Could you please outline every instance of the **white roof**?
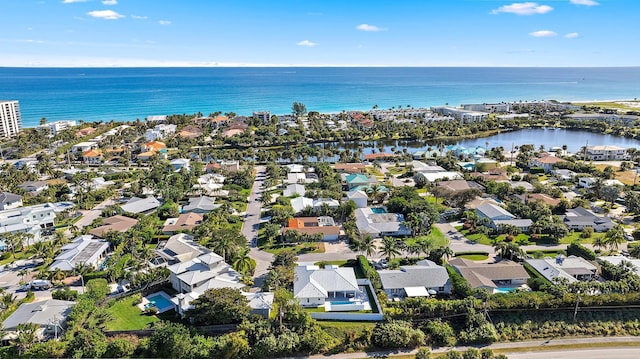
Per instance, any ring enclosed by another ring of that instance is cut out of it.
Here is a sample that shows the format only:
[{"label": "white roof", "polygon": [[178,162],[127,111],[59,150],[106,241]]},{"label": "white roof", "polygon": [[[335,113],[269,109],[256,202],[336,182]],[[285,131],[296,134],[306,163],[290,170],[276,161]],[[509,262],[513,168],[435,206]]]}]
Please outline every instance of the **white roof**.
[{"label": "white roof", "polygon": [[306,208],[307,207],[313,207],[313,199],[305,197],[297,197],[292,199],[291,200],[291,205],[294,210],[296,213],[300,212]]},{"label": "white roof", "polygon": [[427,289],[424,287],[406,287],[404,288],[406,295],[407,293],[407,297],[428,297],[430,296]]},{"label": "white roof", "polygon": [[358,198],[367,198],[368,200],[368,196],[364,191],[358,190],[355,190],[347,192],[347,198],[351,199]]},{"label": "white roof", "polygon": [[326,298],[329,292],[354,291],[359,291],[357,282],[353,268],[344,267],[342,268],[330,268],[320,269],[316,266],[299,266],[295,268],[294,295],[297,298]]}]

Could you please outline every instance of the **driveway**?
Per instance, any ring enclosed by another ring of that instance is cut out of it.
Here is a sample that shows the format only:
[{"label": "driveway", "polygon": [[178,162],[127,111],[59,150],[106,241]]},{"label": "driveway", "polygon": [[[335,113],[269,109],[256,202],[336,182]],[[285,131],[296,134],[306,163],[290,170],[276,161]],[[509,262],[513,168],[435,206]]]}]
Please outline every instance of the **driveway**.
[{"label": "driveway", "polygon": [[261,196],[261,190],[265,177],[266,166],[256,166],[256,179],[251,190],[248,200],[249,201],[241,231],[247,240],[251,250],[250,255],[256,262],[256,267],[254,275],[254,289],[261,287],[270,265],[273,259],[273,255],[267,252],[262,251],[257,248],[257,238],[260,220],[261,216],[262,204],[260,200]]},{"label": "driveway", "polygon": [[[353,252],[349,247],[346,241],[342,241],[328,242],[324,242],[325,249],[325,253],[312,253],[302,254],[298,256],[298,262],[309,262],[311,263],[323,261],[331,261],[355,259],[360,253]],[[376,252],[375,254],[367,259],[371,260],[377,260],[382,257]]]},{"label": "driveway", "polygon": [[436,226],[450,242],[449,246],[454,253],[467,252],[484,252],[489,253],[490,257],[496,252],[492,246],[477,243],[468,239],[457,230],[452,223],[437,223]]},{"label": "driveway", "polygon": [[80,229],[90,225],[95,219],[99,217],[104,209],[109,206],[115,204],[115,201],[111,199],[107,199],[90,210],[84,211],[82,217],[74,224]]}]

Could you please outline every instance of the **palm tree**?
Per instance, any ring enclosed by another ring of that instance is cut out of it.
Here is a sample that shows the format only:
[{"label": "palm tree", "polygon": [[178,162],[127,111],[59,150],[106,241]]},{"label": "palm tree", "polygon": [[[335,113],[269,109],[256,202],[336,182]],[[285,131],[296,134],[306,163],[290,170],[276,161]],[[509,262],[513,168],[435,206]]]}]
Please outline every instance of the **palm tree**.
[{"label": "palm tree", "polygon": [[507,258],[511,260],[518,259],[524,256],[524,251],[516,244],[511,242],[507,242],[503,241],[504,242],[497,243],[494,247],[498,254],[501,258],[505,259]]},{"label": "palm tree", "polygon": [[243,247],[245,248],[241,249],[233,263],[233,268],[240,273],[244,275],[252,274],[255,269],[255,261],[249,257],[250,249],[247,247]]},{"label": "palm tree", "polygon": [[30,271],[28,270],[30,269],[24,268],[20,270],[19,270],[18,274],[21,278],[21,282],[24,282],[24,278],[29,274]]},{"label": "palm tree", "polygon": [[94,269],[90,266],[84,263],[77,263],[74,269],[74,273],[75,273],[80,276],[82,288],[83,288],[83,293],[85,290],[84,275],[85,275],[93,270]]},{"label": "palm tree", "polygon": [[618,250],[620,244],[625,243],[624,233],[624,229],[621,225],[617,225],[605,233],[604,244],[609,248],[611,252]]},{"label": "palm tree", "polygon": [[362,253],[365,254],[365,257],[372,257],[375,252],[376,247],[375,244],[375,239],[369,234],[365,234],[357,243],[357,250]]},{"label": "palm tree", "polygon": [[396,238],[390,237],[383,237],[382,240],[382,246],[383,247],[379,248],[381,254],[382,254],[387,257],[388,261],[389,260],[393,258],[401,253],[398,245],[398,241]]},{"label": "palm tree", "polygon": [[38,341],[37,333],[38,325],[33,323],[22,323],[17,325],[17,336],[15,340],[17,346],[19,351],[19,355],[21,355]]}]

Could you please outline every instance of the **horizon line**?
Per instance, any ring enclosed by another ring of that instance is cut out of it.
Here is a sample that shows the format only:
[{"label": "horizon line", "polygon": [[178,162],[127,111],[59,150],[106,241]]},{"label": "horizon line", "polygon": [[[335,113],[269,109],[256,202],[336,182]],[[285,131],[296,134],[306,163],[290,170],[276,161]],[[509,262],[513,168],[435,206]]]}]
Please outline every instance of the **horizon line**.
[{"label": "horizon line", "polygon": [[165,65],[154,65],[151,64],[147,65],[32,65],[22,66],[0,65],[0,68],[18,68],[22,69],[55,68],[128,68],[639,68],[640,65],[619,65],[597,66],[535,66],[513,65],[495,65],[491,66],[487,65],[357,65],[346,65],[324,64],[320,65],[288,64],[193,64]]}]

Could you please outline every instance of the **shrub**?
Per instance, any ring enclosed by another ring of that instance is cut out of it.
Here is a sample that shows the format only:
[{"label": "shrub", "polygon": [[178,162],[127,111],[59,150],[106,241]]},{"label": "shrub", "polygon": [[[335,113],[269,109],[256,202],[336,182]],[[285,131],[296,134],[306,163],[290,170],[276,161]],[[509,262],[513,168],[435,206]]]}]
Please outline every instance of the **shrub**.
[{"label": "shrub", "polygon": [[65,288],[57,290],[52,292],[52,298],[57,300],[74,301],[77,299],[78,295],[78,291],[69,289],[70,288],[66,287]]},{"label": "shrub", "polygon": [[582,231],[580,235],[580,238],[591,238],[594,232],[594,229],[591,227],[585,227]]},{"label": "shrub", "polygon": [[142,301],[142,294],[140,293],[136,293],[131,296],[132,300],[132,305],[135,305],[133,306],[140,304]]},{"label": "shrub", "polygon": [[380,278],[378,273],[371,265],[365,256],[361,255],[358,255],[357,258],[358,263],[363,274],[370,280],[372,284],[375,289],[381,289],[381,283]]},{"label": "shrub", "polygon": [[107,272],[105,271],[95,271],[85,274],[83,277],[85,282],[87,282],[93,279],[102,278],[107,278]]},{"label": "shrub", "polygon": [[428,321],[426,325],[422,328],[424,332],[428,337],[428,342],[433,345],[441,347],[446,346],[453,346],[456,342],[454,330],[448,322],[444,322],[440,320],[431,320],[433,321]]},{"label": "shrub", "polygon": [[158,314],[158,309],[154,306],[150,306],[146,308],[145,309],[144,313],[147,315],[154,315]]},{"label": "shrub", "polygon": [[415,357],[415,359],[429,359],[431,358],[431,354],[430,349],[426,348],[420,348],[416,354]]},{"label": "shrub", "polygon": [[387,322],[382,322],[377,324],[372,333],[371,342],[378,347],[383,348],[404,348],[415,347],[423,344],[425,336],[421,330],[413,328],[410,322],[394,320]]}]

